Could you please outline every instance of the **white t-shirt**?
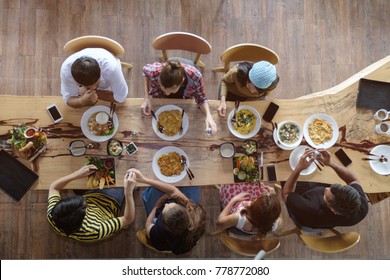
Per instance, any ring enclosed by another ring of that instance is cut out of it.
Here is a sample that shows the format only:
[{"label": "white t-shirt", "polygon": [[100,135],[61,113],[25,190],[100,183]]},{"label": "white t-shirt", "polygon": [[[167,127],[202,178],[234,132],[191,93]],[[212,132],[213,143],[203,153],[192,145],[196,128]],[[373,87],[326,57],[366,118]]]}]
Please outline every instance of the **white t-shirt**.
[{"label": "white t-shirt", "polygon": [[103,90],[112,90],[114,99],[118,102],[124,102],[128,93],[128,89],[122,70],[120,62],[113,54],[106,50],[101,48],[86,48],[68,57],[61,66],[61,71],[60,75],[61,81],[61,93],[66,103],[69,97],[78,96],[79,84],[74,79],[71,73],[71,67],[75,60],[83,56],[91,57],[97,60],[101,70],[101,74],[98,89]]}]

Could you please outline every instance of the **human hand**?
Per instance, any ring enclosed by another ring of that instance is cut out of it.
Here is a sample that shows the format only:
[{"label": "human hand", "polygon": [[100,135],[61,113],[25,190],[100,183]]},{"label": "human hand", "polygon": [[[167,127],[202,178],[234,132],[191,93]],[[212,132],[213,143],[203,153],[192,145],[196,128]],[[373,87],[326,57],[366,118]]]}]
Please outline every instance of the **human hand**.
[{"label": "human hand", "polygon": [[243,193],[240,193],[232,198],[233,201],[234,199],[234,203],[235,202],[241,201],[248,200],[251,198],[251,194],[246,192],[241,192]]},{"label": "human hand", "polygon": [[217,110],[219,114],[221,117],[225,117],[226,115],[226,111],[227,105],[226,107],[226,102],[225,102],[221,100],[220,104]]},{"label": "human hand", "polygon": [[206,125],[206,131],[211,129],[212,134],[215,134],[217,131],[217,126],[215,122],[212,117],[213,116],[208,116],[205,121]]},{"label": "human hand", "polygon": [[96,172],[97,168],[95,165],[92,164],[81,167],[79,170],[78,170],[73,173],[74,177],[74,179],[77,179],[81,178],[86,177]]},{"label": "human hand", "polygon": [[318,161],[319,161],[325,165],[328,166],[330,166],[333,162],[331,158],[331,154],[327,150],[321,149],[316,150],[320,153],[320,156],[317,157]]},{"label": "human hand", "polygon": [[142,103],[141,108],[142,110],[144,115],[151,115],[151,104],[149,99],[147,98],[145,98],[143,104]]},{"label": "human hand", "polygon": [[306,149],[302,156],[301,157],[295,169],[296,170],[300,172],[305,169],[309,167],[314,160],[315,160],[314,151],[313,149]]},{"label": "human hand", "polygon": [[126,173],[124,179],[124,187],[125,191],[128,191],[132,192],[134,190],[136,182],[136,175],[130,168]]},{"label": "human hand", "polygon": [[156,202],[155,204],[155,208],[158,208],[164,204],[166,200],[170,198],[170,196],[169,195],[164,193]]},{"label": "human hand", "polygon": [[79,98],[81,98],[84,105],[95,105],[98,100],[98,96],[95,89],[89,89]]},{"label": "human hand", "polygon": [[133,172],[136,176],[136,180],[139,182],[145,182],[146,178],[142,173],[140,170],[133,168],[129,169],[129,171]]}]

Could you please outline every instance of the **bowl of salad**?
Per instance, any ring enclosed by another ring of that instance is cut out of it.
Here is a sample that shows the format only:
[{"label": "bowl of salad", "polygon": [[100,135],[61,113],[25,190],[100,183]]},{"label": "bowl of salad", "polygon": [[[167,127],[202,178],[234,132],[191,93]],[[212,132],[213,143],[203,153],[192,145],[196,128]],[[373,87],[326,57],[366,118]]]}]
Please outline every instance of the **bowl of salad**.
[{"label": "bowl of salad", "polygon": [[280,143],[284,146],[288,148],[294,148],[298,146],[301,142],[303,138],[303,131],[299,124],[296,122],[291,120],[287,120],[282,122],[278,124],[277,133],[277,138]]}]

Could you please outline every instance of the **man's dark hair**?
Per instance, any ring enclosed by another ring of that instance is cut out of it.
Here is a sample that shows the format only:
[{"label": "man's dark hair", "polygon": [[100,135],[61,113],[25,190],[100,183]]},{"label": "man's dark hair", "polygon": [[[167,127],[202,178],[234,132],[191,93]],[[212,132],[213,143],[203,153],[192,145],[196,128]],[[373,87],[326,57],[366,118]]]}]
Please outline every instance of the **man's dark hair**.
[{"label": "man's dark hair", "polygon": [[328,202],[328,206],[332,208],[336,213],[345,216],[347,216],[355,212],[360,208],[361,204],[360,195],[357,190],[352,187],[348,185],[343,186],[339,184],[333,184],[330,186],[330,190],[334,197],[333,199]]},{"label": "man's dark hair", "polygon": [[76,82],[84,86],[89,86],[94,84],[99,80],[101,71],[98,63],[94,58],[88,57],[80,57],[73,63],[71,69],[71,73]]},{"label": "man's dark hair", "polygon": [[84,197],[80,196],[75,196],[64,199],[62,199],[54,206],[52,213],[52,217],[54,222],[57,227],[65,232],[68,236],[80,228],[86,213],[86,202]]}]

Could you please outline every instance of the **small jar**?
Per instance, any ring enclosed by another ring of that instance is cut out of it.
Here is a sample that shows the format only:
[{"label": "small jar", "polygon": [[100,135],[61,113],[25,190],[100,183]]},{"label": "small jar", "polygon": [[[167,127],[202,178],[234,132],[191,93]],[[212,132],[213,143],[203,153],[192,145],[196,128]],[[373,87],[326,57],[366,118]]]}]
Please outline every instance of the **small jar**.
[{"label": "small jar", "polygon": [[219,150],[221,157],[226,158],[232,158],[235,154],[235,147],[233,143],[229,142],[225,142],[220,145]]}]

